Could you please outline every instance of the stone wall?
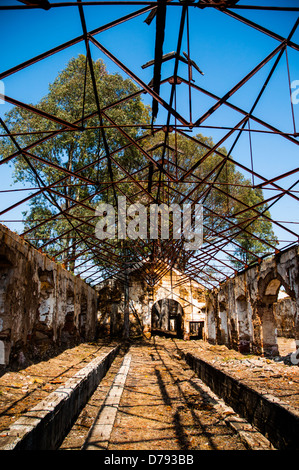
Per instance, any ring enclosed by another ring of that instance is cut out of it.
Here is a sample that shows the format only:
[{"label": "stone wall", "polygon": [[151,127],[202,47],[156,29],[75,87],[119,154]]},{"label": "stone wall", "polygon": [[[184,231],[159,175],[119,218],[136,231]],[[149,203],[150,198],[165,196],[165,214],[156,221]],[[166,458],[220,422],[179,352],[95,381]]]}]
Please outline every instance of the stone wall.
[{"label": "stone wall", "polygon": [[[168,270],[153,287],[145,282],[139,270],[131,270],[128,279],[128,291],[131,333],[144,334],[148,336],[161,332],[188,339],[192,337],[191,325],[196,324],[204,327],[202,338],[213,344],[223,344],[244,353],[262,354],[268,356],[279,355],[277,336],[283,336],[296,339],[296,347],[299,348],[299,266],[298,245],[264,259],[255,265],[223,283],[217,288],[208,291],[199,284],[188,279],[175,269]],[[113,335],[122,334],[124,328],[125,294],[125,284],[118,279],[110,279],[99,286],[99,308],[103,331]],[[277,298],[281,285],[289,299],[284,303]]]},{"label": "stone wall", "polygon": [[[188,352],[187,354],[182,354],[188,364],[195,372],[202,381],[217,395],[223,399],[225,403],[233,408],[241,417],[245,418],[246,422],[251,424],[263,434],[273,445],[277,450],[298,450],[298,441],[299,423],[298,410],[278,399],[270,393],[261,392],[254,388],[248,386],[244,380],[240,380],[217,367],[200,357]],[[233,421],[238,425],[237,421]]]},{"label": "stone wall", "polygon": [[[216,289],[207,291],[197,282],[188,279],[175,269],[166,269],[164,274],[153,287],[144,280],[141,271],[144,267],[129,272],[127,284],[119,279],[110,279],[99,285],[97,292],[83,281],[73,275],[46,255],[39,252],[17,235],[0,224],[0,366],[11,364],[23,365],[30,360],[46,358],[57,350],[72,346],[82,341],[89,341],[95,338],[98,314],[101,334],[122,335],[124,330],[125,308],[129,310],[130,332],[133,336],[144,335],[150,338],[152,331],[172,334],[187,339],[191,338],[193,325],[203,329],[203,338],[214,344],[224,344],[239,351],[268,355],[278,355],[277,336],[294,337],[299,349],[299,264],[298,245],[265,259],[223,283]],[[278,301],[278,292],[282,285],[289,299],[284,302]],[[129,303],[125,303],[126,293]]]},{"label": "stone wall", "polygon": [[297,307],[296,303],[293,299],[289,297],[278,299],[277,303],[274,303],[274,316],[277,329],[277,336],[287,338],[294,338],[295,334],[294,319],[295,321]]},{"label": "stone wall", "polygon": [[[278,355],[277,334],[282,336],[287,330],[289,336],[291,332],[291,325],[293,325],[292,333],[296,341],[296,348],[299,349],[299,250],[297,245],[280,252],[275,255],[264,259],[252,267],[238,274],[207,294],[207,315],[206,332],[207,340],[213,344],[224,344],[241,352],[252,352],[272,356]],[[289,298],[289,310],[278,302],[278,293],[282,285]]]},{"label": "stone wall", "polygon": [[[190,325],[197,327],[203,325],[205,321],[205,289],[195,281],[187,280],[178,270],[172,269],[167,271],[153,287],[146,282],[139,270],[132,270],[128,277],[128,291],[130,319],[130,335],[143,335],[150,337],[154,328],[155,333],[162,333],[173,334],[188,339],[192,333]],[[112,278],[99,285],[99,313],[102,333],[106,332],[115,335],[121,335],[123,330],[125,303],[125,283]],[[153,323],[153,313],[161,320]]]},{"label": "stone wall", "polygon": [[82,341],[94,339],[96,330],[97,310],[97,295],[94,289],[53,261],[46,255],[39,252],[20,237],[4,226],[0,224],[0,366],[15,364],[21,366],[32,360],[46,358],[57,350],[72,346]]}]

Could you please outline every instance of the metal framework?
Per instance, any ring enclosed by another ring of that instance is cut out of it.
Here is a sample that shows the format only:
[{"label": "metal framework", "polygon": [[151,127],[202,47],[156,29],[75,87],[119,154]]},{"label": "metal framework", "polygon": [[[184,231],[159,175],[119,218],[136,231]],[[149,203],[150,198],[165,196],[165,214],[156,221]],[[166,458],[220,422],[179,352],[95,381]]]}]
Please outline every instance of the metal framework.
[{"label": "metal framework", "polygon": [[[73,123],[46,112],[37,107],[3,94],[0,98],[16,107],[38,115],[42,122],[50,121],[56,125],[55,130],[32,129],[26,133],[36,140],[23,148],[18,141],[19,134],[11,130],[3,117],[0,122],[2,129],[0,138],[10,138],[16,150],[0,161],[1,167],[21,156],[28,163],[28,170],[35,174],[37,186],[26,197],[0,210],[1,220],[8,225],[10,211],[40,195],[44,195],[55,208],[55,214],[37,222],[35,226],[22,232],[22,237],[31,243],[34,229],[45,226],[54,220],[64,219],[67,228],[57,239],[39,240],[40,250],[45,253],[50,244],[56,241],[61,247],[52,258],[67,265],[72,260],[75,274],[79,275],[94,286],[113,275],[127,274],[130,264],[144,266],[143,274],[145,281],[153,286],[173,266],[179,266],[178,260],[183,260],[182,282],[187,278],[193,278],[210,289],[236,274],[236,249],[249,253],[253,264],[260,262],[263,256],[275,253],[298,241],[295,221],[281,221],[271,217],[268,211],[284,198],[299,201],[298,180],[288,186],[288,178],[299,171],[297,166],[270,177],[255,170],[252,136],[280,139],[297,149],[299,135],[296,128],[294,103],[291,98],[293,78],[290,71],[290,51],[298,59],[299,44],[294,40],[299,23],[299,6],[286,6],[284,2],[248,2],[244,0],[152,1],[86,1],[66,1],[28,0],[0,6],[0,12],[10,10],[12,19],[15,11],[42,9],[49,11],[62,8],[77,9],[83,34],[0,73],[2,81],[64,50],[82,42],[86,49],[86,69],[90,73],[94,89],[94,112],[88,115],[83,112],[82,118]],[[94,232],[97,220],[93,198],[110,189],[111,194],[126,195],[131,203],[165,203],[173,198],[180,204],[202,202],[208,222],[204,219],[205,236],[203,245],[196,252],[184,253],[183,240],[160,240],[142,239],[113,242],[109,239],[99,240]],[[274,46],[270,52],[221,96],[201,86],[200,78],[203,74],[201,67],[192,58],[192,52],[199,44],[194,44],[189,25],[191,16],[201,18],[204,12],[211,9],[243,25],[245,31],[254,30],[272,39]],[[83,133],[92,130],[90,120],[98,117],[104,155],[96,156],[92,162],[76,170],[61,166],[43,156],[39,149],[56,136],[68,133]],[[132,70],[101,41],[101,34],[107,31],[113,32],[119,25],[130,25],[137,17],[144,23],[144,28],[154,27],[153,60],[138,63],[140,74]],[[289,109],[293,128],[287,132],[261,118],[257,108],[283,59],[285,61],[290,97]],[[139,91],[102,107],[94,76],[92,51],[98,51],[114,64],[124,76],[128,77],[139,87]],[[129,123],[116,122],[108,112],[123,101],[135,100],[136,96],[145,96],[151,100],[151,122]],[[262,188],[267,195],[264,200],[251,203],[244,197],[240,199],[233,190],[234,182],[219,179],[229,162],[252,179],[247,189]],[[280,15],[286,12],[293,15],[293,24],[286,38],[246,17],[249,10]],[[251,81],[265,67],[268,73],[248,110],[236,104],[233,97]],[[177,157],[183,150],[169,142],[170,135],[176,141],[182,137],[204,149],[202,157],[190,165]],[[267,221],[286,235],[288,241],[280,240],[278,245],[250,231],[250,225],[257,220]],[[163,49],[167,27],[167,11],[177,8],[180,15],[178,29],[171,32],[176,40],[176,50],[172,53]],[[97,6],[100,21],[102,9],[113,9],[117,18],[90,31],[86,19],[86,9]],[[118,156],[129,147],[142,156],[146,163],[142,168],[132,171],[122,165]],[[206,206],[205,201],[212,195],[227,198],[228,204],[239,203],[239,214],[225,214],[217,207]],[[246,165],[233,157],[233,151],[244,134],[248,140],[250,164]],[[108,161],[109,177],[107,181],[98,182],[88,176],[87,169],[98,165],[103,161]],[[49,185],[45,182],[35,166],[36,161],[57,170],[61,177]],[[92,188],[92,192],[80,200],[70,198],[65,190],[68,185]],[[234,126],[225,120],[215,125],[208,124],[220,109],[232,112],[236,118]],[[223,136],[212,146],[197,137],[198,132],[204,134],[211,129],[221,131]],[[257,241],[264,247],[264,253],[255,253],[239,242],[241,234]],[[107,132],[110,128],[119,133],[126,143],[118,148],[111,148]],[[209,99],[212,104],[199,115],[194,95]],[[205,175],[197,171],[209,157],[212,163]],[[152,70],[152,80],[147,84],[140,73],[145,70]],[[132,7],[130,12],[123,16],[116,15],[120,6]],[[245,257],[240,257],[238,266],[241,270],[249,267]],[[77,234],[72,245],[63,243],[71,232]],[[169,76],[163,77],[163,67],[166,63],[173,70]],[[65,199],[67,204],[60,206],[54,196]],[[187,78],[178,73],[182,65],[187,71]],[[177,99],[179,86],[184,98],[180,103]],[[129,130],[135,126],[138,137],[132,137]],[[149,145],[153,136],[157,136],[155,147]],[[229,142],[230,148],[226,153],[222,148]],[[154,157],[159,148],[159,158]],[[14,188],[16,195],[21,189]],[[182,50],[185,42],[187,51]],[[131,190],[126,194],[128,184]]]}]

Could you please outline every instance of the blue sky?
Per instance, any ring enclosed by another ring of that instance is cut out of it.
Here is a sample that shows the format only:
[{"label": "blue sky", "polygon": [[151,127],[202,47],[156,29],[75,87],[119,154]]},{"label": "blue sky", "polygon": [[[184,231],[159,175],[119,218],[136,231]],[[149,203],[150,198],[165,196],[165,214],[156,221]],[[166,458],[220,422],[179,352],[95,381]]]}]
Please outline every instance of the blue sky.
[{"label": "blue sky", "polygon": [[[277,41],[220,12],[208,8],[204,10],[190,9],[190,47],[191,57],[205,73],[203,77],[194,70],[193,77],[197,84],[221,97],[278,45]],[[0,37],[2,46],[0,53],[0,73],[51,48],[82,34],[79,12],[76,7],[63,8],[54,8],[48,11],[38,10],[0,11],[1,24]],[[141,65],[154,58],[155,21],[149,26],[144,23],[147,13],[100,34],[96,38],[147,84],[152,77],[152,67],[142,70]],[[47,93],[48,86],[72,57],[84,52],[84,43],[82,42],[4,79],[6,94],[22,101],[35,104]],[[254,170],[268,177],[273,177],[297,167],[298,153],[297,147],[281,137],[259,133],[252,133],[252,145]],[[284,55],[254,114],[285,132],[293,132],[286,61]],[[238,11],[238,13],[286,37],[295,23],[296,13],[284,12]],[[85,7],[87,29],[91,30],[142,7],[125,6],[115,7]],[[262,70],[231,98],[230,102],[249,111],[275,59],[272,59]],[[167,19],[164,54],[175,50],[181,7],[169,7],[167,13]],[[286,195],[271,211],[273,218],[279,220],[299,221],[297,201]],[[243,116],[222,106],[205,124],[209,126],[234,126]],[[233,152],[234,159],[250,167],[249,136],[245,132]],[[194,121],[215,102],[198,92],[192,91]],[[181,114],[188,117],[188,90],[183,84],[178,89],[178,109]],[[299,80],[299,67],[298,52],[288,48],[291,80]],[[2,190],[12,188],[11,169],[7,164],[7,168],[1,167],[0,181]],[[25,192],[15,193],[1,193],[1,207],[5,207],[25,196]],[[109,72],[122,72],[96,49],[92,48],[93,59],[103,57]],[[227,131],[202,128],[200,132],[213,138],[216,143]],[[4,215],[3,220],[21,219],[21,212],[26,207],[21,207]],[[167,78],[172,72],[173,63],[168,62],[163,65],[162,78]],[[295,181],[298,174],[280,182],[285,189]],[[161,95],[168,101],[170,89],[168,85],[162,85]],[[276,228],[277,235],[283,240],[291,240],[290,235]],[[1,0],[0,5],[21,5],[15,0]],[[299,124],[299,104],[293,106],[298,130]],[[179,74],[187,79],[187,67],[180,64]],[[285,0],[283,6],[299,6],[299,1]],[[0,107],[1,118],[10,106],[3,103]],[[20,230],[20,223],[6,223],[11,229]],[[283,4],[273,0],[257,2],[266,5]],[[293,41],[299,43],[299,28],[293,37]],[[187,51],[186,33],[182,45],[182,51]],[[254,4],[253,0],[240,0],[240,4]],[[225,143],[227,150],[234,140],[234,136]],[[251,123],[251,128],[263,130],[261,126]],[[265,191],[265,198],[274,192]],[[162,124],[163,114],[157,120]],[[146,102],[151,103],[151,99],[145,97]]]}]

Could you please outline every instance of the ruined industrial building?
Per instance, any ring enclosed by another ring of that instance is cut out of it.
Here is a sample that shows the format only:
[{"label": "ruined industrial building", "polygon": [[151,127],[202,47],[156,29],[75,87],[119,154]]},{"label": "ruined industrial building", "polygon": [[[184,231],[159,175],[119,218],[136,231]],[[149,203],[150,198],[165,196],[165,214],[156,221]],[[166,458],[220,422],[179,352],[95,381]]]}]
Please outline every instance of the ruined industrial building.
[{"label": "ruined industrial building", "polygon": [[0,450],[103,450],[111,465],[124,463],[116,452],[145,451],[180,454],[180,463],[194,464],[197,450],[299,450],[299,286],[298,177],[299,41],[299,6],[291,1],[212,0],[109,1],[9,0],[0,5],[4,37],[14,27],[17,37],[6,44],[0,72],[0,163],[1,167],[0,258]]}]

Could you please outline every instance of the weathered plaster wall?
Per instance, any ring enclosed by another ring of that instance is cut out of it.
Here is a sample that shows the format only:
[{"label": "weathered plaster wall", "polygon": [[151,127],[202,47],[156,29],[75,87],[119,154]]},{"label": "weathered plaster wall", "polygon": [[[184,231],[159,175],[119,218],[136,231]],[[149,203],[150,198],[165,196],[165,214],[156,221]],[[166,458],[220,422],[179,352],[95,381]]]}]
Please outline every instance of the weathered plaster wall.
[{"label": "weathered plaster wall", "polygon": [[157,304],[160,300],[167,299],[173,301],[178,302],[182,309],[181,336],[187,340],[190,336],[190,322],[205,322],[205,309],[206,305],[205,294],[205,289],[198,283],[189,279],[184,278],[180,272],[175,269],[172,269],[167,272],[153,288],[152,299],[153,306]]},{"label": "weathered plaster wall", "polygon": [[[194,281],[187,280],[180,272],[174,269],[167,272],[153,288],[142,280],[141,272],[135,271],[129,274],[129,291],[131,332],[142,334],[151,335],[152,330],[171,331],[173,324],[177,324],[176,318],[181,322],[180,335],[185,339],[190,338],[190,325],[194,322],[201,322],[204,326],[203,338],[213,344],[224,344],[243,353],[252,352],[271,356],[279,354],[277,340],[277,336],[295,337],[299,349],[299,324],[298,320],[299,302],[299,264],[298,247],[296,246],[263,260],[255,265],[222,284],[216,289],[208,291]],[[115,279],[102,284],[99,289],[100,311],[102,322],[112,334],[121,334],[123,330],[124,300],[125,285]],[[291,300],[283,306],[278,300],[278,292],[282,285]],[[180,318],[164,313],[174,307],[176,301],[179,305]]]},{"label": "weathered plaster wall", "polygon": [[[258,354],[273,355],[278,355],[277,338],[278,334],[282,335],[287,327],[283,328],[283,321],[293,325],[293,331],[296,341],[296,347],[299,348],[299,323],[298,319],[299,305],[299,251],[298,246],[294,246],[271,257],[267,258],[222,284],[216,289],[208,293],[207,308],[206,336],[208,341],[214,344],[225,344],[231,348],[237,349],[243,352],[254,352]],[[284,312],[277,305],[279,289],[282,285],[290,298],[291,312],[284,307]]]},{"label": "weathered plaster wall", "polygon": [[[182,309],[181,328],[181,334],[183,338],[188,338],[190,334],[190,322],[205,322],[205,289],[199,284],[193,281],[187,280],[184,281],[182,274],[174,269],[166,273],[154,287],[149,286],[143,279],[138,271],[130,272],[128,284],[129,288],[130,310],[130,329],[132,334],[143,334],[150,337],[152,328],[152,315],[154,306],[158,305],[159,301],[168,300],[178,302]],[[123,329],[124,300],[125,284],[115,279],[111,279],[99,285],[99,314],[102,332],[106,331],[115,334],[121,334]],[[162,324],[165,326],[168,320]]]},{"label": "weathered plaster wall", "polygon": [[71,346],[83,340],[89,340],[94,339],[96,328],[97,296],[95,290],[53,261],[47,256],[39,252],[17,235],[4,226],[0,224],[0,365],[6,365],[12,363],[22,364],[31,359],[40,358],[54,352],[56,348],[62,348]]},{"label": "weathered plaster wall", "polygon": [[[175,268],[167,272],[153,288],[146,283],[138,270],[130,272],[128,286],[130,321],[130,332],[134,335],[145,335],[150,337],[153,325],[153,311],[161,315],[166,304],[169,311],[161,324],[167,331],[179,319],[181,338],[190,339],[190,326],[194,321],[204,325],[204,339],[214,344],[224,344],[239,351],[270,355],[277,355],[277,335],[292,337],[292,331],[299,349],[299,250],[296,246],[265,259],[211,291],[207,291],[199,284],[186,278]],[[28,359],[45,357],[59,348],[69,347],[81,341],[94,339],[98,317],[102,334],[122,335],[124,328],[125,294],[126,288],[124,283],[116,279],[111,279],[99,285],[97,292],[81,280],[32,247],[17,235],[0,224],[0,366],[12,363],[25,363]],[[282,285],[290,299],[284,303],[278,300],[278,291]],[[171,310],[175,305],[179,305],[174,314]]]}]

